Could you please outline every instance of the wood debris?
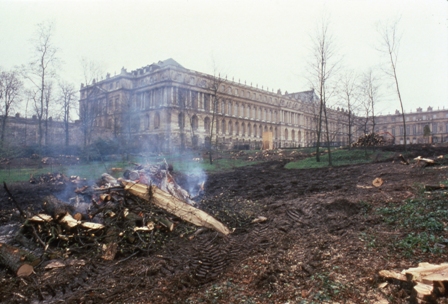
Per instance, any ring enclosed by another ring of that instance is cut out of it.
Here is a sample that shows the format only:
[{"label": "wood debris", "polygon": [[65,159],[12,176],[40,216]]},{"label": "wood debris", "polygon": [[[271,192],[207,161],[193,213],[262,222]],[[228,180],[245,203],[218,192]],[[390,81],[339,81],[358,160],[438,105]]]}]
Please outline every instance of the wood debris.
[{"label": "wood debris", "polygon": [[382,136],[376,133],[370,133],[359,137],[356,142],[352,143],[352,147],[363,147],[382,146],[390,144],[392,144]]},{"label": "wood debris", "polygon": [[17,247],[9,245],[4,243],[0,243],[0,264],[4,265],[13,271],[18,277],[27,276],[31,275],[34,271],[34,267],[41,261],[37,257],[32,254],[31,253]]},{"label": "wood debris", "polygon": [[374,186],[378,188],[379,187],[384,183],[383,179],[379,178],[375,178],[372,183],[373,185]]},{"label": "wood debris", "polygon": [[383,270],[379,272],[380,276],[389,279],[395,279],[395,280],[411,282],[415,284],[411,298],[412,302],[423,303],[432,303],[439,297],[448,295],[448,263],[444,263],[437,265],[424,262],[425,263],[419,263],[418,267],[406,269],[399,273],[387,270]]}]

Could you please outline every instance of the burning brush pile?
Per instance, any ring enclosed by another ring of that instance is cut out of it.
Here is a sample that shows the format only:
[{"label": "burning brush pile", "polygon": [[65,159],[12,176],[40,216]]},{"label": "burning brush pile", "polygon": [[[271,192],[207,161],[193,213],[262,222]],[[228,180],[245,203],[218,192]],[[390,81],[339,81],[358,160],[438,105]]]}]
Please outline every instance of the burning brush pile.
[{"label": "burning brush pile", "polygon": [[[172,168],[165,163],[151,165],[137,165],[131,170],[124,171],[123,177],[118,179],[105,172],[94,185],[88,185],[86,180],[75,177],[40,178],[34,177],[29,181],[33,183],[48,180],[59,183],[65,181],[76,184],[75,196],[65,203],[52,195],[45,197],[41,210],[36,214],[30,214],[17,206],[24,221],[14,241],[33,252],[33,254],[0,242],[0,263],[11,269],[19,276],[29,275],[40,259],[37,255],[50,259],[57,257],[67,257],[73,254],[87,254],[91,257],[100,257],[105,260],[113,260],[118,256],[126,256],[142,253],[150,254],[163,247],[172,236],[191,239],[204,228],[212,229],[226,236],[231,232],[224,224],[199,208],[199,204],[195,202],[187,191],[178,185],[172,175]],[[201,194],[203,182],[194,187],[196,194]],[[15,200],[10,192],[10,199]]]}]

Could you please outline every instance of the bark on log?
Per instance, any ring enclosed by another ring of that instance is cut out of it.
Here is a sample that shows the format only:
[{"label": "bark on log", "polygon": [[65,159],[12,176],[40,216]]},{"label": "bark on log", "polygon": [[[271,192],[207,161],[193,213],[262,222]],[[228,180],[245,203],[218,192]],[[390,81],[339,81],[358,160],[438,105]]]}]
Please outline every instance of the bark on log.
[{"label": "bark on log", "polygon": [[404,164],[409,165],[409,161],[407,159],[406,160],[402,154],[399,154],[399,157],[403,163]]},{"label": "bark on log", "polygon": [[159,207],[176,216],[197,226],[201,226],[213,229],[225,235],[229,235],[230,230],[220,222],[205,212],[190,205],[161,190],[154,186],[148,186],[127,181],[122,181],[126,191],[145,200],[154,204]]},{"label": "bark on log", "polygon": [[448,186],[443,184],[439,184],[441,185],[425,185],[424,188],[425,186],[425,191],[432,191],[437,190],[448,189]]},{"label": "bark on log", "polygon": [[2,264],[14,272],[19,277],[32,275],[34,268],[32,267],[36,265],[41,261],[37,257],[26,251],[21,249],[4,243],[0,243],[0,264]]},{"label": "bark on log", "polygon": [[164,217],[160,217],[158,220],[159,223],[161,224],[170,231],[173,231],[174,227],[174,223],[169,220],[168,219]]},{"label": "bark on log", "polygon": [[46,213],[52,216],[54,217],[52,218],[58,219],[62,217],[67,213],[74,213],[75,209],[73,206],[66,203],[58,199],[54,196],[53,195],[45,196],[42,206]]},{"label": "bark on log", "polygon": [[399,273],[385,270],[380,271],[380,275],[387,278],[392,278],[404,281],[412,282],[416,284],[414,287],[411,300],[418,303],[431,303],[435,301],[438,296],[447,296],[448,274],[448,263],[443,263],[438,265],[427,263],[419,263],[418,267],[410,268]]}]

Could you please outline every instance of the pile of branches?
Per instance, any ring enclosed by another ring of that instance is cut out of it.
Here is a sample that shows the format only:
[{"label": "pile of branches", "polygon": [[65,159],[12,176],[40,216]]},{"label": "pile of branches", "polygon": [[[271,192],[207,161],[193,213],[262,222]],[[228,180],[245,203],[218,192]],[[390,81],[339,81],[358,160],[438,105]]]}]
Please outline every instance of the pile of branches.
[{"label": "pile of branches", "polygon": [[352,147],[364,147],[383,146],[387,144],[387,142],[382,135],[378,135],[377,133],[371,132],[373,133],[365,134],[364,136],[360,136],[357,140],[357,141],[352,144]]},{"label": "pile of branches", "polygon": [[[14,242],[34,253],[41,260],[51,259],[62,257],[66,258],[72,255],[79,257],[95,257],[113,261],[118,257],[127,257],[139,254],[149,255],[162,248],[174,238],[191,240],[208,227],[226,235],[231,232],[212,216],[223,215],[227,223],[235,223],[228,212],[229,206],[217,206],[216,211],[208,205],[208,213],[193,206],[198,204],[187,197],[188,193],[177,184],[170,173],[172,169],[166,164],[138,166],[124,172],[125,179],[117,179],[105,172],[94,186],[89,186],[84,182],[78,184],[73,197],[69,199],[70,203],[63,202],[51,194],[42,200],[42,209],[34,213],[24,210],[16,203],[24,222],[16,236]],[[23,259],[23,252],[7,247],[5,243],[2,248],[6,248],[7,263],[2,262],[0,250],[0,263],[15,271],[17,275],[31,275],[33,265]],[[56,180],[74,183],[78,178],[68,178],[59,173],[41,177],[36,181],[52,183]],[[4,184],[11,199],[12,195]],[[11,254],[17,251],[17,255]]]}]

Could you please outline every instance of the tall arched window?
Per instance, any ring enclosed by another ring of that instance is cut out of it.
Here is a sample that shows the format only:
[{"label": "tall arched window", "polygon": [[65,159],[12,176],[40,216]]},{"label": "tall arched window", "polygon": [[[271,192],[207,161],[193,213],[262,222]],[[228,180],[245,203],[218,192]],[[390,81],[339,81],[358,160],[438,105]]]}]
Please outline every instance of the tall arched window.
[{"label": "tall arched window", "polygon": [[146,114],[145,117],[145,129],[149,130],[150,128],[150,119],[149,114]]},{"label": "tall arched window", "polygon": [[207,116],[204,120],[204,128],[207,133],[211,132],[210,131],[210,118],[208,117]]},{"label": "tall arched window", "polygon": [[155,113],[154,120],[154,129],[159,129],[160,125],[160,115],[159,113]]},{"label": "tall arched window", "polygon": [[193,130],[197,130],[198,128],[198,118],[195,114],[192,118],[191,122],[191,126]]},{"label": "tall arched window", "polygon": [[285,140],[288,140],[288,129],[285,129],[284,136]]},{"label": "tall arched window", "polygon": [[183,112],[182,112],[178,114],[178,124],[179,128],[184,128],[185,126],[185,116]]},{"label": "tall arched window", "polygon": [[221,133],[224,134],[226,133],[226,127],[225,120],[222,120],[221,127]]}]

